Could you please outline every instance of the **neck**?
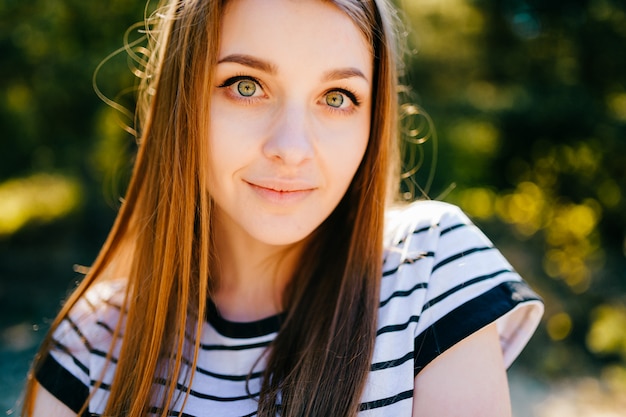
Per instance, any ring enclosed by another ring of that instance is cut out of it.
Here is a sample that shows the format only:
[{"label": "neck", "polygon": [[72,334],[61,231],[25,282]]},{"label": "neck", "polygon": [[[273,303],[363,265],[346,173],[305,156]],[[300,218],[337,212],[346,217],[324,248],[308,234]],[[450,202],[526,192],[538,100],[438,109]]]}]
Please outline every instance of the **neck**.
[{"label": "neck", "polygon": [[215,244],[216,261],[212,270],[216,272],[217,284],[213,299],[220,315],[229,321],[254,321],[274,315],[283,310],[283,294],[294,273],[304,242],[283,246],[269,245],[253,238],[243,230],[220,227],[220,222],[215,222]]}]

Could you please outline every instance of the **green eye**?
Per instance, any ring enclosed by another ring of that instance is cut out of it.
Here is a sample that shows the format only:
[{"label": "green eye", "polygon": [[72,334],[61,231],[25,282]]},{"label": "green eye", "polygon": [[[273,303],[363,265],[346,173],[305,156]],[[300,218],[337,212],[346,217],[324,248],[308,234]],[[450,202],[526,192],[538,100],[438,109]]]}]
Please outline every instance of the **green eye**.
[{"label": "green eye", "polygon": [[241,80],[237,85],[237,89],[240,94],[245,97],[250,97],[254,95],[257,89],[257,87],[256,83],[250,80]]},{"label": "green eye", "polygon": [[326,96],[325,100],[327,105],[337,108],[341,107],[344,101],[344,95],[339,92],[331,92],[326,95]]}]

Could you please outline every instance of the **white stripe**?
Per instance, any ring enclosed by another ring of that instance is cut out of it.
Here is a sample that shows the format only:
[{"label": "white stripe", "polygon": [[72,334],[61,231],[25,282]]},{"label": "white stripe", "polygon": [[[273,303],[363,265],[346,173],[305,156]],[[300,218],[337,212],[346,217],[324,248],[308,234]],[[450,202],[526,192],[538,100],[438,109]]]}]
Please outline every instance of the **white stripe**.
[{"label": "white stripe", "polygon": [[[471,253],[442,266],[431,275],[433,266],[450,257],[480,247],[491,246],[491,242],[472,224],[439,235],[444,230],[454,225],[470,223],[467,218],[457,207],[435,202],[419,202],[401,210],[389,211],[387,217],[386,241],[402,242],[398,246],[386,248],[384,271],[398,270],[381,281],[381,300],[389,301],[378,310],[378,329],[406,323],[411,316],[419,316],[419,322],[410,322],[404,329],[385,332],[377,337],[372,362],[380,364],[410,355],[409,359],[400,365],[371,372],[361,400],[364,404],[413,391],[414,373],[412,355],[415,337],[453,310],[504,282],[521,280],[515,272],[508,272],[468,285],[473,278],[512,268],[496,249]],[[209,324],[205,323],[200,343],[214,347],[199,352],[198,367],[214,374],[239,377],[248,375],[259,356],[265,351],[264,346],[242,350],[228,350],[229,346],[243,346],[269,342],[275,337],[275,333],[253,338],[230,338],[220,334]],[[123,281],[96,284],[87,294],[88,303],[81,299],[69,314],[94,349],[107,352],[111,341],[111,333],[95,323],[100,320],[112,329],[117,325],[119,310],[105,303],[105,299],[120,306],[123,299]],[[534,301],[518,305],[498,321],[506,363],[510,364],[519,353],[536,327],[542,311],[541,303]],[[60,342],[72,349],[73,355],[84,364],[90,366],[90,375],[85,375],[69,356],[59,351],[53,351],[52,355],[65,368],[87,385],[90,379],[98,378],[105,364],[104,358],[88,353],[80,337],[64,320],[55,333]],[[258,404],[253,398],[232,402],[216,401],[190,396],[183,412],[195,416],[211,415],[230,416],[243,416],[253,413]],[[224,398],[246,396],[246,381],[233,381],[196,372],[191,389],[199,393]],[[366,417],[411,416],[412,402],[409,398],[384,407],[363,411],[358,415]],[[91,412],[102,413],[108,391],[98,390],[92,401]],[[254,378],[249,383],[249,391],[256,394],[260,388],[261,378]],[[423,306],[454,289],[456,290],[422,312]],[[104,378],[104,383],[109,384],[112,380],[114,367],[111,363]],[[436,256],[415,260],[421,255],[430,251]],[[413,290],[409,295],[392,297],[394,293]],[[261,360],[253,371],[261,371],[266,363]],[[119,355],[119,339],[114,354]],[[93,314],[92,305],[96,307],[98,314]],[[181,375],[180,383],[187,384]],[[420,234],[413,232],[425,228]],[[422,284],[425,288],[413,289]]]}]

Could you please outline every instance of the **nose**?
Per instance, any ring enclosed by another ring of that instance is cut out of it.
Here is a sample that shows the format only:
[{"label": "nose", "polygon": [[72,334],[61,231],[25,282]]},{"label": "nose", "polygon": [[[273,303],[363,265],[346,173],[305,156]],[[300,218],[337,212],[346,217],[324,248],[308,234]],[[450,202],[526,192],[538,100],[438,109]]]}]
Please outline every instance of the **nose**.
[{"label": "nose", "polygon": [[282,164],[289,166],[298,166],[311,159],[314,154],[313,135],[305,109],[301,109],[294,106],[289,107],[291,108],[286,108],[275,120],[272,128],[263,147],[263,151],[266,157]]}]

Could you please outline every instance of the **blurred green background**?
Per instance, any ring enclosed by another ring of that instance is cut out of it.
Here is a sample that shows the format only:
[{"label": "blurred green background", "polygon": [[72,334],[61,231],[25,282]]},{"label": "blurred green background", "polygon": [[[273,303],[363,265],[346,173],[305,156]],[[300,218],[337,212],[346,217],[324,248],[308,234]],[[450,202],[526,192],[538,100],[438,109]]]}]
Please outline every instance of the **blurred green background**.
[{"label": "blurred green background", "polygon": [[[416,149],[424,161],[414,180],[425,187],[435,173],[428,195],[461,205],[546,301],[546,313],[541,327],[510,373],[515,416],[618,416],[626,409],[626,61],[626,4],[620,0],[398,0],[408,25],[408,53],[405,81],[410,99],[430,113],[438,133]],[[111,226],[130,171],[136,142],[122,127],[133,122],[103,103],[95,94],[91,79],[98,64],[110,53],[123,45],[123,32],[143,17],[144,1],[112,0],[105,4],[71,0],[0,0],[0,408],[10,410],[18,399],[28,365],[60,302],[80,278],[80,265],[90,265]],[[106,63],[98,76],[97,86],[109,97],[125,105],[132,105],[133,65],[122,52]],[[129,39],[140,37],[135,30]]]}]

